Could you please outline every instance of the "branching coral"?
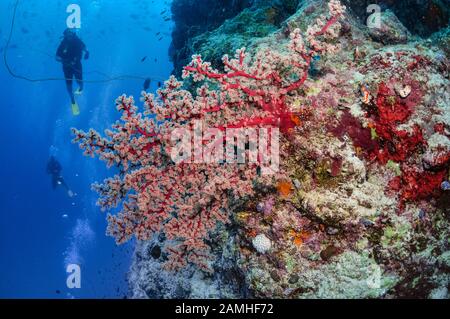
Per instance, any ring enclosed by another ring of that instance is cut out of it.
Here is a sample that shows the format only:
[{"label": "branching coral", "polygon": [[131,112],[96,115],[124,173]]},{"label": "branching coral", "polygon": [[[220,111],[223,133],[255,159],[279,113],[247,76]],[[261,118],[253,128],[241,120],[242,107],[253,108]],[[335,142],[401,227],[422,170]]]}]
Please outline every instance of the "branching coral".
[{"label": "branching coral", "polygon": [[[308,29],[305,42],[299,29],[292,33],[288,52],[261,51],[252,58],[246,55],[245,49],[238,50],[234,58],[223,57],[225,74],[215,70],[198,55],[194,56],[191,63],[183,69],[183,77],[204,82],[195,95],[182,88],[183,84],[174,77],[170,78],[156,95],[144,93],[145,111],[141,114],[135,105],[133,98],[121,97],[116,101],[117,109],[122,112],[121,121],[105,132],[105,138],[93,130],[85,132],[74,129],[75,141],[84,150],[86,155],[97,155],[110,166],[116,165],[120,170],[120,174],[94,187],[101,195],[98,205],[107,210],[122,204],[122,209],[117,215],[108,215],[108,233],[116,238],[118,243],[122,243],[134,236],[140,240],[146,240],[156,233],[163,232],[169,241],[166,249],[170,256],[166,264],[169,269],[177,269],[191,263],[206,271],[211,271],[210,258],[209,236],[218,223],[227,223],[229,219],[229,207],[231,199],[254,195],[254,187],[259,183],[271,183],[276,176],[262,176],[259,172],[261,160],[246,165],[238,164],[232,161],[205,163],[204,153],[194,150],[194,160],[190,156],[175,164],[173,159],[174,144],[182,137],[173,135],[178,130],[195,130],[198,122],[205,127],[215,128],[215,136],[228,129],[256,127],[275,127],[285,134],[298,124],[297,115],[289,109],[288,94],[300,88],[307,79],[309,66],[314,55],[335,51],[337,47],[323,41],[337,37],[339,25],[338,21],[344,10],[339,1],[331,0],[329,4],[330,15]],[[200,145],[208,144],[207,137],[200,137]]]}]

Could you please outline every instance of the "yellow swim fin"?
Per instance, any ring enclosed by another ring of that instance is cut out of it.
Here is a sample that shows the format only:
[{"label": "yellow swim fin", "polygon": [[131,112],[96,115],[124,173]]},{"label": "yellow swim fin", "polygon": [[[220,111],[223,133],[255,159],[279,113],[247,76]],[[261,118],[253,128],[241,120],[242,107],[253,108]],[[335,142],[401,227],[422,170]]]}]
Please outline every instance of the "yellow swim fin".
[{"label": "yellow swim fin", "polygon": [[79,107],[77,103],[73,103],[71,106],[73,115],[76,116],[78,116],[80,113]]}]

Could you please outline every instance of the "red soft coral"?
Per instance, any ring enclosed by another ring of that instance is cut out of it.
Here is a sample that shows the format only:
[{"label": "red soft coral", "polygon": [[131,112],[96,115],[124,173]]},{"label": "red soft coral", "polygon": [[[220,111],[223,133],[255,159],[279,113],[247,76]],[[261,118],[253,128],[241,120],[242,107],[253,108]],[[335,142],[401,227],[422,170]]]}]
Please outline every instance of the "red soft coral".
[{"label": "red soft coral", "polygon": [[414,91],[405,100],[396,95],[393,88],[380,82],[376,99],[374,105],[376,109],[372,110],[371,119],[369,126],[374,129],[379,140],[379,145],[372,154],[380,162],[384,164],[390,160],[398,162],[404,162],[416,151],[419,146],[425,144],[422,133],[422,129],[418,125],[414,125],[409,131],[398,129],[399,125],[405,123],[410,117],[414,110],[414,106],[421,100],[421,94],[416,85],[414,85]]},{"label": "red soft coral", "polygon": [[415,201],[423,199],[428,199],[429,197],[439,193],[441,184],[447,174],[445,170],[437,172],[428,172],[415,168],[411,168],[404,165],[402,168],[402,175],[392,179],[389,183],[389,190],[400,193],[400,207],[403,207],[407,201]]},{"label": "red soft coral", "polygon": [[415,201],[428,198],[438,193],[439,188],[447,173],[447,169],[443,166],[447,164],[448,158],[445,153],[438,158],[433,158],[434,165],[440,169],[434,172],[422,170],[422,161],[416,159],[422,157],[422,150],[427,144],[423,136],[422,128],[416,124],[412,125],[408,130],[398,128],[400,124],[405,124],[410,118],[422,97],[422,93],[418,83],[414,81],[408,81],[411,88],[411,94],[403,98],[397,95],[393,87],[398,82],[394,79],[389,84],[381,83],[379,85],[377,96],[373,105],[374,109],[369,111],[370,127],[375,130],[378,142],[376,147],[368,156],[382,164],[386,164],[389,160],[401,164],[401,176],[396,177],[389,182],[388,191],[399,193],[399,205],[402,209],[407,201]]}]

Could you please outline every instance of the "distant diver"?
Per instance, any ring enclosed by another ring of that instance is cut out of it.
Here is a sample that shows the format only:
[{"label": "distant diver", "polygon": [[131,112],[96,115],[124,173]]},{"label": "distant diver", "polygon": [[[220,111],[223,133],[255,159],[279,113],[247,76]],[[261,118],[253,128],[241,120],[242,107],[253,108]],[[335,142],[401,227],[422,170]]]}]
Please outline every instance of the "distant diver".
[{"label": "distant diver", "polygon": [[73,197],[74,195],[73,191],[69,188],[67,184],[61,174],[62,168],[61,164],[58,162],[54,156],[51,156],[47,164],[47,174],[50,174],[52,178],[52,185],[53,189],[55,189],[59,186],[61,186],[66,190],[69,197]]},{"label": "distant diver", "polygon": [[[89,58],[89,52],[81,39],[76,34],[74,30],[69,28],[64,31],[62,40],[57,50],[56,56],[56,60],[62,63],[64,75],[66,80],[66,86],[70,96],[71,100],[72,111],[74,115],[79,115],[80,113],[78,105],[73,94],[81,95],[83,90],[83,78],[82,65],[81,61],[83,52],[85,61]],[[74,76],[79,87],[74,93],[72,86]]]},{"label": "distant diver", "polygon": [[143,90],[146,91],[149,89],[151,83],[151,79],[150,78],[146,78],[143,85]]}]

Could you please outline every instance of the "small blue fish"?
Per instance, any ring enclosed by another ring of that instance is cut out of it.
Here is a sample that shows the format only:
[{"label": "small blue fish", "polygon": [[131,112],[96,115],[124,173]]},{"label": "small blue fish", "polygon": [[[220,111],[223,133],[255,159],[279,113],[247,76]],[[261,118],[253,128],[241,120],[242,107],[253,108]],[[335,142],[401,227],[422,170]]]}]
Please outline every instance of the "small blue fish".
[{"label": "small blue fish", "polygon": [[257,211],[261,213],[262,212],[263,212],[265,207],[264,203],[260,202],[261,203],[258,203],[256,207]]},{"label": "small blue fish", "polygon": [[418,214],[419,219],[423,220],[424,219],[426,215],[425,211],[421,209],[419,212],[419,216]]},{"label": "small blue fish", "polygon": [[441,189],[445,191],[446,191],[450,190],[450,182],[448,181],[443,181],[441,185]]},{"label": "small blue fish", "polygon": [[365,226],[366,227],[371,227],[375,225],[375,223],[370,220],[364,218],[360,220],[361,224]]}]

